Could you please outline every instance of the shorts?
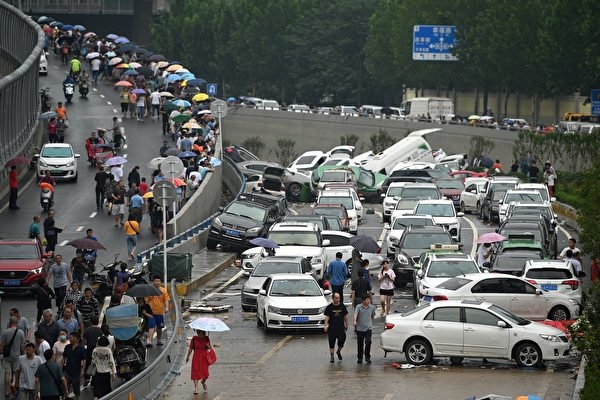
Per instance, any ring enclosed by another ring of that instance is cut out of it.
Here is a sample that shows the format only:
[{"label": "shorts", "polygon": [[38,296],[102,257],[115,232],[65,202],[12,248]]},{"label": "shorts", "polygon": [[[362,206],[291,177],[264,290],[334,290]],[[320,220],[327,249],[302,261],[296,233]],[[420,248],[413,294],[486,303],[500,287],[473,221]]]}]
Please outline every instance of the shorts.
[{"label": "shorts", "polygon": [[148,318],[147,321],[147,329],[152,329],[156,328],[156,323],[154,317],[152,318]]},{"label": "shorts", "polygon": [[[155,325],[155,327],[160,328],[164,328],[164,316],[162,315],[153,315],[153,321]],[[149,325],[150,327],[150,324]]]},{"label": "shorts", "polygon": [[18,360],[9,360],[3,357],[2,358],[2,366],[4,371],[11,371],[11,373],[14,373],[16,370],[18,366]]},{"label": "shorts", "polygon": [[380,289],[380,295],[389,296],[393,296],[394,294],[394,289]]},{"label": "shorts", "polygon": [[113,202],[112,211],[112,215],[125,215],[125,204],[114,204]]},{"label": "shorts", "polygon": [[336,340],[339,348],[345,347],[344,346],[346,339],[346,332],[343,330],[333,332],[333,331],[329,330],[328,332],[328,336],[329,348],[332,349],[335,347]]}]

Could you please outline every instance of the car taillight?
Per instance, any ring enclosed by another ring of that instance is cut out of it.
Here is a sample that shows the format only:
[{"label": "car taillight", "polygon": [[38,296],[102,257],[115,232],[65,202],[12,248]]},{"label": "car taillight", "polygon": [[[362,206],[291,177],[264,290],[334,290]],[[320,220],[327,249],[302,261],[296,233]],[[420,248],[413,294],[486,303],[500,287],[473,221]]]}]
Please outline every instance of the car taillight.
[{"label": "car taillight", "polygon": [[526,281],[534,285],[538,284],[537,283],[535,280],[531,279],[526,279]]},{"label": "car taillight", "polygon": [[391,329],[394,327],[394,324],[390,323],[385,323],[385,328],[386,330]]},{"label": "car taillight", "polygon": [[448,300],[448,298],[444,295],[437,295],[432,297],[433,300],[436,301]]},{"label": "car taillight", "polygon": [[378,254],[380,254],[382,250],[382,249],[380,246],[375,253]]},{"label": "car taillight", "polygon": [[572,290],[576,290],[579,286],[579,284],[580,284],[578,280],[566,280],[561,283],[564,285],[568,285],[570,286]]}]

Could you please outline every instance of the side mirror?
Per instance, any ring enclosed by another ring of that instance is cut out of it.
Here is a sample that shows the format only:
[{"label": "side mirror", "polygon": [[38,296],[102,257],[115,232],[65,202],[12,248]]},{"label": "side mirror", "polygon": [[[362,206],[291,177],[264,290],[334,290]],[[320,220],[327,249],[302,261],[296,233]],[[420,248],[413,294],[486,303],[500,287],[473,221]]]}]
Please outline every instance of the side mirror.
[{"label": "side mirror", "polygon": [[74,156],[76,159],[80,158],[80,154],[76,154],[78,153],[74,154]]},{"label": "side mirror", "polygon": [[248,271],[243,271],[243,276],[248,277],[250,276],[250,272]]},{"label": "side mirror", "polygon": [[34,154],[35,159],[36,158],[39,158],[41,156],[39,155],[41,154],[38,153]]},{"label": "side mirror", "polygon": [[501,320],[500,319],[497,323],[497,326],[501,328],[506,328],[507,326],[506,322]]},{"label": "side mirror", "polygon": [[385,198],[386,196],[383,192],[380,196],[381,198]]},{"label": "side mirror", "polygon": [[457,215],[457,217],[464,217],[465,215],[465,213],[463,212],[458,212]]},{"label": "side mirror", "polygon": [[258,293],[258,295],[266,296],[266,290],[264,289],[260,289]]},{"label": "side mirror", "polygon": [[327,296],[331,295],[332,291],[331,293],[331,290],[327,289],[328,290],[324,290],[323,294],[325,295],[323,296]]},{"label": "side mirror", "polygon": [[219,212],[223,212],[224,211],[224,207],[219,207],[218,210]]},{"label": "side mirror", "polygon": [[539,289],[536,289],[536,295],[543,295],[543,291]]},{"label": "side mirror", "polygon": [[498,203],[500,204],[498,205],[502,205],[504,202],[502,198],[501,201],[500,199]]},{"label": "side mirror", "polygon": [[331,243],[329,239],[324,239],[322,242],[322,246],[326,247],[331,245],[329,244]]},{"label": "side mirror", "polygon": [[587,274],[583,271],[579,271],[577,275],[578,277],[582,278],[587,276]]}]

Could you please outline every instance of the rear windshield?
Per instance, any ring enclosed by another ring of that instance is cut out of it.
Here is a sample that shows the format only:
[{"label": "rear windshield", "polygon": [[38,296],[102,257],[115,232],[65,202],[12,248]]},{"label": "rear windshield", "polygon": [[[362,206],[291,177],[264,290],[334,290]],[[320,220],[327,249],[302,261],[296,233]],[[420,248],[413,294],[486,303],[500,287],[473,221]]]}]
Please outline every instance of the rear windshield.
[{"label": "rear windshield", "polygon": [[434,217],[455,217],[455,210],[453,204],[439,203],[437,204],[420,204],[415,208],[415,213],[419,214],[423,214],[430,215]]},{"label": "rear windshield", "polygon": [[327,215],[336,216],[340,218],[341,219],[345,218],[344,217],[343,209],[340,207],[316,207],[312,212],[316,215]]},{"label": "rear windshield", "polygon": [[322,174],[321,182],[345,182],[346,180],[346,173],[341,171],[327,171]]},{"label": "rear windshield", "polygon": [[418,233],[408,234],[404,240],[401,248],[414,249],[429,249],[432,244],[453,244],[453,241],[449,234],[445,232],[441,232],[439,233],[426,233],[428,234]]},{"label": "rear windshield", "polygon": [[536,268],[534,269],[530,269],[526,274],[526,278],[539,279],[554,279],[558,280],[565,279],[569,279],[574,278],[572,274],[568,269],[546,268]]},{"label": "rear windshield", "polygon": [[462,277],[455,277],[457,278],[452,278],[444,282],[437,286],[438,288],[450,290],[457,290],[471,282],[472,280]]},{"label": "rear windshield", "polygon": [[253,277],[266,277],[272,274],[281,273],[300,273],[300,267],[298,263],[290,262],[266,262],[264,263],[259,263],[253,271],[252,274]]},{"label": "rear windshield", "polygon": [[434,224],[431,218],[405,218],[399,217],[394,220],[394,223],[392,229],[404,229],[408,226],[414,225],[415,226],[433,226]]},{"label": "rear windshield", "polygon": [[352,209],[354,208],[353,199],[350,197],[325,196],[324,196],[321,196],[318,201],[318,204],[334,204],[338,205],[340,204],[344,205],[347,209]]}]

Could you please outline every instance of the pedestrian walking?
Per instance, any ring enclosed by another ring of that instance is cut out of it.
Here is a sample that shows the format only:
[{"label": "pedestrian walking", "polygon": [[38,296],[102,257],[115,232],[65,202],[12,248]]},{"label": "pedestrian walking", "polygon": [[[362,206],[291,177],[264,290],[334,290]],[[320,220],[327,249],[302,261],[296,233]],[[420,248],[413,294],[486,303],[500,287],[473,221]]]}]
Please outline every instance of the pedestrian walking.
[{"label": "pedestrian walking", "polygon": [[84,290],[84,295],[77,301],[76,306],[82,317],[82,321],[86,329],[93,325],[93,317],[99,318],[99,311],[98,302],[94,296],[91,288],[87,286]]},{"label": "pedestrian walking", "polygon": [[28,238],[32,239],[36,239],[39,245],[42,241],[41,234],[40,223],[41,219],[39,215],[35,215],[33,218],[33,221],[29,228]]},{"label": "pedestrian walking", "polygon": [[[156,275],[153,279],[153,283],[161,292],[161,296],[151,296],[146,298],[146,300],[151,307],[155,324],[156,326],[157,346],[162,346],[162,331],[164,327],[164,314],[168,311],[170,298],[166,288],[161,285],[161,278]],[[149,339],[152,340],[153,333],[149,333]]]},{"label": "pedestrian walking", "polygon": [[9,322],[9,328],[3,331],[2,335],[0,335],[0,346],[3,356],[2,361],[2,365],[4,372],[4,377],[5,399],[9,399],[12,395],[10,390],[14,375],[18,367],[18,359],[24,351],[25,337],[24,333],[17,326],[17,318],[13,317],[10,317]]},{"label": "pedestrian walking", "polygon": [[160,113],[161,99],[161,97],[159,93],[158,88],[155,88],[151,93],[149,97],[150,102],[151,106],[151,117],[155,120],[157,119]]},{"label": "pedestrian walking", "polygon": [[61,309],[64,299],[66,295],[67,287],[71,284],[72,280],[70,269],[66,263],[64,263],[61,255],[55,255],[55,263],[50,268],[46,280],[46,284],[48,284],[51,277],[53,279],[53,287],[56,298],[56,305],[59,310]]},{"label": "pedestrian walking", "polygon": [[394,288],[395,274],[393,270],[389,268],[389,262],[385,259],[381,264],[382,268],[378,275],[379,284],[380,290],[380,302],[382,310],[382,316],[385,316],[389,314],[391,309],[391,301],[394,294]]},{"label": "pedestrian walking", "polygon": [[53,361],[58,364],[62,366],[64,355],[64,351],[66,347],[69,343],[69,336],[65,329],[59,329],[59,333],[57,341],[54,343],[53,348],[54,356]]},{"label": "pedestrian walking", "polygon": [[186,359],[186,363],[189,362],[190,355],[193,353],[191,372],[191,378],[194,385],[194,389],[193,393],[196,394],[199,392],[198,385],[198,381],[200,381],[204,390],[207,391],[207,386],[206,382],[209,377],[209,365],[207,356],[208,350],[212,349],[209,337],[207,336],[205,331],[197,330],[197,335],[193,337],[190,343]]},{"label": "pedestrian walking", "polygon": [[549,168],[545,172],[545,182],[547,186],[549,195],[550,197],[554,197],[555,191],[555,176]]},{"label": "pedestrian walking", "polygon": [[341,352],[346,340],[346,333],[348,326],[348,312],[346,307],[341,300],[341,295],[335,291],[332,296],[332,302],[326,308],[324,312],[325,318],[324,331],[328,336],[330,359],[330,363],[334,363],[334,355],[335,345],[337,341],[337,356],[340,361],[343,359]]},{"label": "pedestrian walking", "polygon": [[337,252],[335,261],[331,261],[327,269],[327,275],[329,278],[329,282],[333,293],[339,293],[342,303],[343,301],[343,293],[344,285],[348,277],[348,270],[345,262],[342,261],[343,254],[341,252]]},{"label": "pedestrian walking", "polygon": [[112,197],[112,213],[115,217],[115,227],[118,227],[119,225],[123,226],[123,221],[125,213],[125,200],[126,190],[122,181],[119,180],[111,195]]},{"label": "pedestrian walking", "polygon": [[354,313],[353,323],[357,338],[357,363],[362,364],[364,355],[365,362],[371,365],[371,354],[372,332],[373,320],[375,316],[375,308],[371,303],[371,297],[366,297],[362,299],[362,303],[356,306]]},{"label": "pedestrian walking", "polygon": [[141,233],[139,224],[136,220],[135,214],[130,213],[128,219],[124,225],[124,231],[126,235],[126,239],[127,251],[130,259],[135,259],[135,252],[137,244],[137,236]]},{"label": "pedestrian walking", "polygon": [[60,329],[57,323],[54,319],[52,309],[48,308],[43,310],[42,317],[42,321],[38,320],[37,330],[41,332],[45,340],[51,345],[57,342],[59,335]]},{"label": "pedestrian walking", "polygon": [[43,315],[44,310],[51,309],[51,298],[55,297],[54,291],[47,285],[46,281],[43,277],[38,279],[37,284],[34,288],[34,292],[36,299],[36,306],[37,310],[36,323],[40,321]]},{"label": "pedestrian walking", "polygon": [[51,349],[44,351],[43,356],[46,362],[40,365],[35,372],[35,391],[40,394],[39,400],[59,400],[62,395],[67,392],[67,384],[60,367],[57,363],[53,362],[54,353]]},{"label": "pedestrian walking", "polygon": [[44,336],[42,332],[38,330],[34,332],[35,345],[36,347],[35,352],[38,356],[42,357],[42,359],[45,363],[45,359],[43,357],[44,352],[51,349],[51,347],[48,341],[44,339]]},{"label": "pedestrian walking", "polygon": [[56,118],[52,117],[49,121],[47,128],[48,134],[48,139],[49,143],[58,143],[57,134],[57,122]]},{"label": "pedestrian walking", "polygon": [[119,96],[121,108],[122,116],[125,118],[129,107],[129,95],[127,91],[128,90],[122,90]]},{"label": "pedestrian walking", "polygon": [[136,94],[131,90],[130,90],[128,95],[129,107],[130,117],[133,118],[135,114],[136,116],[137,110],[137,100],[138,98]]},{"label": "pedestrian walking", "polygon": [[137,98],[136,104],[137,108],[137,119],[139,122],[143,122],[145,114],[146,103],[146,99],[144,95],[139,95]]},{"label": "pedestrian walking", "polygon": [[[26,342],[27,341],[29,341],[30,337],[30,325],[28,319],[25,317],[20,315],[19,310],[16,308],[11,308],[9,312],[11,317],[15,317],[17,320],[17,327],[24,333]],[[7,328],[11,327],[7,324]]]},{"label": "pedestrian walking", "polygon": [[69,337],[69,344],[67,344],[64,350],[62,367],[67,383],[67,388],[70,384],[72,391],[68,397],[74,397],[78,400],[81,390],[81,379],[84,375],[84,371],[85,351],[84,346],[79,343],[79,331],[72,331]]},{"label": "pedestrian walking", "polygon": [[59,228],[55,226],[55,222],[53,218],[49,223],[47,229],[45,229],[45,235],[46,243],[45,252],[55,252],[56,246],[58,242],[58,234],[62,232],[63,228]]},{"label": "pedestrian walking", "polygon": [[17,210],[21,208],[17,205],[18,189],[18,177],[17,168],[14,164],[10,169],[9,176],[9,190],[10,188],[9,197],[9,209],[13,210]]},{"label": "pedestrian walking", "polygon": [[99,58],[94,58],[90,63],[91,65],[92,79],[92,83],[95,87],[97,85],[97,81],[100,74],[100,71],[102,63]]},{"label": "pedestrian walking", "polygon": [[[151,307],[142,296],[136,299],[138,304],[138,313],[139,317],[143,318],[143,330],[148,333],[150,329],[155,329],[155,326]],[[150,336],[147,333],[147,340],[146,347],[153,347]]]},{"label": "pedestrian walking", "polygon": [[134,182],[138,188],[140,186],[141,180],[139,171],[140,167],[137,165],[133,167],[133,168],[128,175],[127,179],[128,183],[128,185],[130,188]]},{"label": "pedestrian walking", "polygon": [[95,368],[95,372],[92,377],[92,382],[94,398],[95,400],[106,395],[112,391],[111,381],[115,379],[116,375],[116,366],[109,340],[106,336],[100,336],[97,341],[97,345],[92,352],[92,364]]},{"label": "pedestrian walking", "polygon": [[82,285],[84,280],[85,274],[87,271],[87,266],[86,261],[83,255],[83,251],[81,249],[77,249],[75,257],[71,261],[71,272],[74,283],[79,283],[79,285]]},{"label": "pedestrian walking", "polygon": [[37,393],[35,390],[35,374],[39,366],[44,363],[43,359],[35,354],[35,344],[29,341],[25,346],[25,354],[18,357],[17,368],[15,374],[15,379],[13,383],[13,387],[16,392],[18,387],[19,396],[19,400],[33,400],[37,398]]},{"label": "pedestrian walking", "polygon": [[364,279],[364,270],[361,266],[357,274],[357,278],[352,282],[351,291],[352,306],[354,310],[354,308],[361,303],[362,299],[366,297],[371,297],[371,291],[372,289],[370,283]]},{"label": "pedestrian walking", "polygon": [[140,194],[140,189],[136,188],[135,183],[131,185],[135,187],[132,191],[132,195],[129,198],[129,217],[133,217],[133,220],[138,222],[138,225],[142,220],[142,210],[144,202],[143,198]]},{"label": "pedestrian walking", "polygon": [[104,202],[105,193],[106,185],[107,180],[109,180],[109,173],[108,175],[101,164],[98,168],[98,172],[95,174],[95,178],[96,186],[95,185],[96,204],[97,210],[101,210]]},{"label": "pedestrian walking", "polygon": [[353,249],[352,251],[351,260],[352,265],[351,276],[351,282],[354,282],[358,277],[358,273],[361,268],[362,259],[362,255],[357,249]]},{"label": "pedestrian walking", "polygon": [[97,345],[98,339],[104,335],[101,328],[99,325],[99,318],[96,316],[94,316],[89,327],[85,329],[82,337],[84,346],[86,350],[85,371],[85,378],[83,386],[85,387],[89,385],[91,379],[94,374],[90,369],[90,367],[93,363],[93,352]]}]

